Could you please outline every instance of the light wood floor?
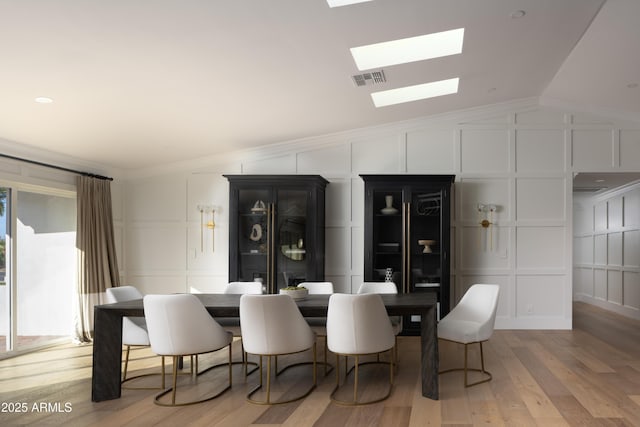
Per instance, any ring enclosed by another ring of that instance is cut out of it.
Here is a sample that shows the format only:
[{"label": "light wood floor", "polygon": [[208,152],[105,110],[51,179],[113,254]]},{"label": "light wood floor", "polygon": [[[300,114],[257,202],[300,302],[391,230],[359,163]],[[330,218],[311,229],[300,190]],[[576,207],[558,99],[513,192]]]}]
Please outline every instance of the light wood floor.
[{"label": "light wood floor", "polygon": [[[584,304],[575,304],[574,309],[574,331],[496,331],[485,347],[486,368],[494,374],[492,382],[464,389],[460,373],[440,376],[441,400],[434,401],[421,397],[419,383],[418,338],[400,337],[400,366],[392,396],[382,403],[356,408],[343,407],[330,403],[329,396],[335,381],[333,373],[326,377],[321,376],[317,389],[304,400],[286,405],[269,407],[245,403],[244,395],[255,382],[255,374],[245,382],[239,367],[234,367],[234,385],[232,390],[210,402],[182,408],[163,408],[153,404],[154,391],[124,390],[122,399],[96,403],[90,401],[91,347],[60,346],[0,362],[0,425],[131,426],[163,425],[172,426],[331,426],[414,426],[437,425],[474,426],[478,425],[535,426],[640,426],[640,323]],[[311,368],[299,367],[278,377],[276,389],[285,393],[293,382],[299,387],[309,384]],[[462,348],[450,343],[440,343],[441,369],[462,362]],[[146,350],[135,350],[133,367],[138,373],[145,369],[158,370],[159,359]],[[223,369],[208,373],[198,379],[198,385],[187,387],[184,396],[211,386],[225,377]],[[387,378],[387,370],[372,367],[362,375],[383,383]],[[381,388],[368,382],[363,385],[367,393],[379,393]],[[200,362],[201,367],[221,357],[206,356]]]}]

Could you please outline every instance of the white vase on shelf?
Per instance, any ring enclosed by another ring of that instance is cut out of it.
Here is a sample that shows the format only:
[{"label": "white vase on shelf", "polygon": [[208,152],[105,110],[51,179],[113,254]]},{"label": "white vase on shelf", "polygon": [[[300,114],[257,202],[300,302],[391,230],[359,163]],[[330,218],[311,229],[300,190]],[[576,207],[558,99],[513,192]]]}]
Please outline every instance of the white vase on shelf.
[{"label": "white vase on shelf", "polygon": [[385,201],[386,207],[380,210],[383,215],[390,215],[397,214],[398,210],[397,209],[393,207],[393,195],[386,195],[385,197]]}]

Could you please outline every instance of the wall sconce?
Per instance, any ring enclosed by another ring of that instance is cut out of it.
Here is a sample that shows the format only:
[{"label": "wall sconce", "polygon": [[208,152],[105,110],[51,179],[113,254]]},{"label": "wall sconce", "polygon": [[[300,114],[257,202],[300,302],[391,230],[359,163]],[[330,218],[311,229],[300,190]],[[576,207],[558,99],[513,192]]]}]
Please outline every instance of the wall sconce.
[{"label": "wall sconce", "polygon": [[[482,233],[482,229],[486,229],[489,237],[489,249],[492,250],[493,248],[493,234],[491,228],[494,224],[493,219],[493,213],[497,211],[497,206],[492,204],[485,204],[479,203],[477,206],[477,210],[479,218],[479,223],[481,226],[480,233]],[[480,243],[482,235],[480,236],[479,243]]]},{"label": "wall sconce", "polygon": [[[214,232],[215,224],[214,220],[215,208],[213,205],[197,205],[197,209],[199,210],[200,214],[200,234],[201,248],[201,252],[204,252],[204,229],[206,228],[211,230],[212,252],[214,251]],[[211,214],[211,220],[205,222],[205,214]]]}]

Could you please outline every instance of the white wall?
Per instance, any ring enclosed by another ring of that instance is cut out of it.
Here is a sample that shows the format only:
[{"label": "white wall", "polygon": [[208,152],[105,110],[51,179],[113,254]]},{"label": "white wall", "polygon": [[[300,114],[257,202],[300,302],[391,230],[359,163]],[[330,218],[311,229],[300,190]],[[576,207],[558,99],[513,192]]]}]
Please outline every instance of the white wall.
[{"label": "white wall", "polygon": [[[124,227],[123,251],[120,263],[126,282],[139,286],[146,292],[220,292],[228,280],[228,184],[222,173],[273,174],[320,174],[330,181],[327,191],[326,226],[326,276],[341,292],[352,292],[363,279],[363,225],[364,185],[358,174],[455,174],[452,231],[452,278],[454,301],[474,282],[499,283],[501,291],[497,322],[498,328],[570,328],[572,312],[572,177],[574,171],[631,171],[640,169],[640,150],[636,149],[638,129],[602,119],[531,106],[503,109],[493,107],[436,118],[428,118],[287,143],[221,157],[200,160],[190,168],[183,165],[169,173],[143,172],[123,183]],[[205,230],[205,249],[200,249],[200,217],[196,206],[200,203],[216,205],[215,251],[208,248],[211,232]],[[487,230],[480,228],[476,207],[479,202],[498,205],[492,227]]]},{"label": "white wall", "polygon": [[599,195],[576,197],[574,201],[574,281],[573,292],[575,300],[587,302],[630,317],[640,319],[640,184],[635,184]]}]

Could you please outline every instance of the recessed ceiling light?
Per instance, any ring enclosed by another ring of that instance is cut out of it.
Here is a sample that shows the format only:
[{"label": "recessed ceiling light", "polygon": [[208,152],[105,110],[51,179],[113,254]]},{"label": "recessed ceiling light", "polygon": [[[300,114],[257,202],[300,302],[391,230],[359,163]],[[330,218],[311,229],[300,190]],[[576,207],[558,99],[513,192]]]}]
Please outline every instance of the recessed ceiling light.
[{"label": "recessed ceiling light", "polygon": [[458,91],[459,78],[450,79],[399,88],[370,93],[375,106],[380,107],[435,97],[459,92]]},{"label": "recessed ceiling light", "polygon": [[461,53],[463,44],[464,28],[418,36],[351,48],[351,53],[359,70],[363,70],[424,60]]},{"label": "recessed ceiling light", "polygon": [[327,2],[330,8],[337,7],[346,6],[348,5],[360,3],[372,1],[373,0],[327,0]]},{"label": "recessed ceiling light", "polygon": [[44,104],[48,104],[53,102],[53,99],[48,97],[37,97],[33,100],[37,103]]},{"label": "recessed ceiling light", "polygon": [[523,10],[516,10],[510,14],[510,17],[513,19],[518,19],[524,17],[526,14],[527,13]]}]

